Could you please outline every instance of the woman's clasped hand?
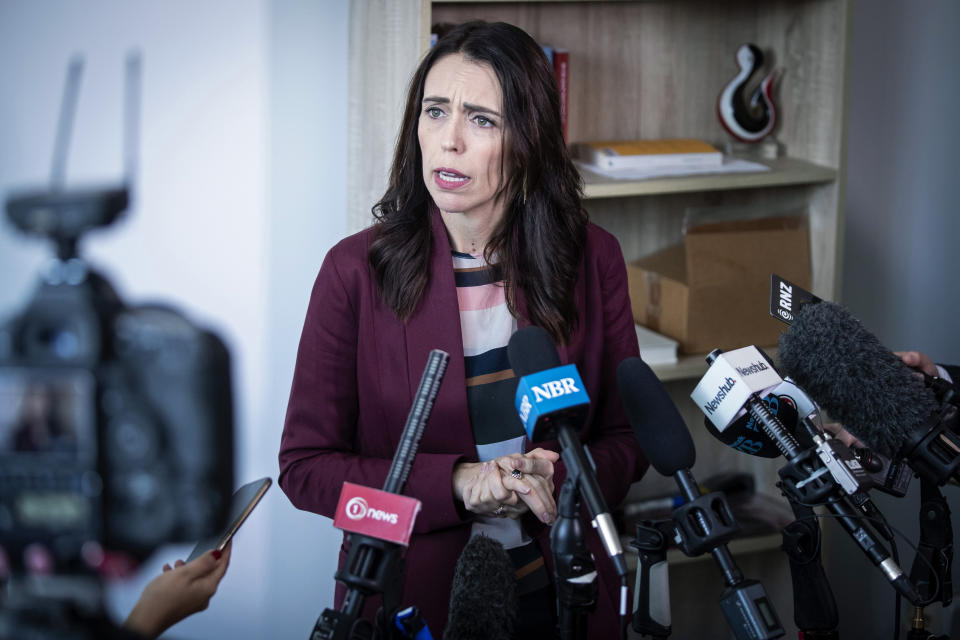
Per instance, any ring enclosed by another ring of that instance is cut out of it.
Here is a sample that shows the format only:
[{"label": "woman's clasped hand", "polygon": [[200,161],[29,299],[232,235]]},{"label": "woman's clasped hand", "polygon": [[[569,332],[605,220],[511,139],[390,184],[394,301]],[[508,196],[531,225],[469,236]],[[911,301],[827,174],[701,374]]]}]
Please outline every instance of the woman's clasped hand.
[{"label": "woman's clasped hand", "polygon": [[560,457],[556,452],[538,448],[526,453],[505,455],[485,462],[461,463],[456,466],[452,478],[454,495],[462,503],[467,511],[483,516],[519,518],[529,511],[545,524],[552,524],[558,514],[554,496],[554,465]]}]

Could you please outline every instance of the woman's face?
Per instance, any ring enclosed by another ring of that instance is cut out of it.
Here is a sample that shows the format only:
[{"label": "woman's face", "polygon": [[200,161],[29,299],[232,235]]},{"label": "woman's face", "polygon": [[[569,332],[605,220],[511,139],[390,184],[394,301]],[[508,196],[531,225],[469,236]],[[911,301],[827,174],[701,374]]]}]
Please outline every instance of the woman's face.
[{"label": "woman's face", "polygon": [[503,139],[502,93],[497,77],[489,65],[469,61],[461,54],[452,54],[439,59],[429,71],[425,80],[423,102],[418,124],[418,134],[422,160],[423,179],[435,203],[441,211],[475,217],[491,217],[488,222],[498,220],[503,211],[503,205],[495,197],[501,182],[501,163]]}]

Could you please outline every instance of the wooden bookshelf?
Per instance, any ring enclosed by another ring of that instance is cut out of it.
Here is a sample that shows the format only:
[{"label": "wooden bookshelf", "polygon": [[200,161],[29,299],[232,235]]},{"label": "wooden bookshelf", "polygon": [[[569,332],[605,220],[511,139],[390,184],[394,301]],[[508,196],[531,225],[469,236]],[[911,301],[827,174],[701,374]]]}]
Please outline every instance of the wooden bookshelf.
[{"label": "wooden bookshelf", "polygon": [[837,179],[838,171],[834,169],[794,158],[779,158],[772,160],[750,160],[770,167],[770,171],[742,173],[695,175],[639,180],[620,180],[597,174],[581,166],[581,173],[584,179],[584,196],[589,200],[608,198],[646,196],[665,194],[763,188],[830,183]]}]

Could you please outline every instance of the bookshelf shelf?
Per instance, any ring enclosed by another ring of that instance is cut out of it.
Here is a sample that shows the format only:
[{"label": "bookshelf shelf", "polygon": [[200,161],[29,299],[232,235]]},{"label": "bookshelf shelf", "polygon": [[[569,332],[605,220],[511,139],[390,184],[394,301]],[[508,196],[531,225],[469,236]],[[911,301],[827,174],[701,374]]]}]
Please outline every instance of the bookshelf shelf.
[{"label": "bookshelf shelf", "polygon": [[664,382],[668,381],[689,379],[699,377],[706,373],[708,367],[705,360],[706,354],[697,354],[693,355],[679,355],[677,363],[651,365],[651,368],[660,380]]},{"label": "bookshelf shelf", "polygon": [[[666,382],[699,378],[709,369],[705,359],[707,354],[702,354],[695,354],[679,355],[676,363],[649,365],[653,371],[662,382]],[[775,364],[779,364],[776,345],[760,347],[766,354],[772,358]]]},{"label": "bookshelf shelf", "polygon": [[715,191],[829,183],[837,179],[837,170],[794,158],[781,158],[774,160],[751,160],[768,166],[772,170],[765,172],[701,175],[672,177],[643,180],[619,180],[603,176],[583,169],[585,199],[592,200],[605,198],[628,197],[680,193]]}]

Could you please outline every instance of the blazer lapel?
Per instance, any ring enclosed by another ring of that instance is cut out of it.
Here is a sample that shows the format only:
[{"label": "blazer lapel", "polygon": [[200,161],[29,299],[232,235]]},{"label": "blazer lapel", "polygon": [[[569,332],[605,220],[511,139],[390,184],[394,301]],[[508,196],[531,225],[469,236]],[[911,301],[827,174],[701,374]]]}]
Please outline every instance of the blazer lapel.
[{"label": "blazer lapel", "polygon": [[474,460],[476,456],[476,449],[470,424],[466,394],[464,357],[458,304],[449,241],[439,211],[431,207],[430,214],[433,233],[433,244],[430,269],[430,281],[417,309],[404,326],[403,333],[406,344],[408,385],[411,403],[415,395],[431,349],[441,349],[449,354],[450,360],[438,394],[432,415],[441,419],[431,418],[431,427],[424,432],[424,441],[429,434],[430,449],[437,451],[458,451]]}]

